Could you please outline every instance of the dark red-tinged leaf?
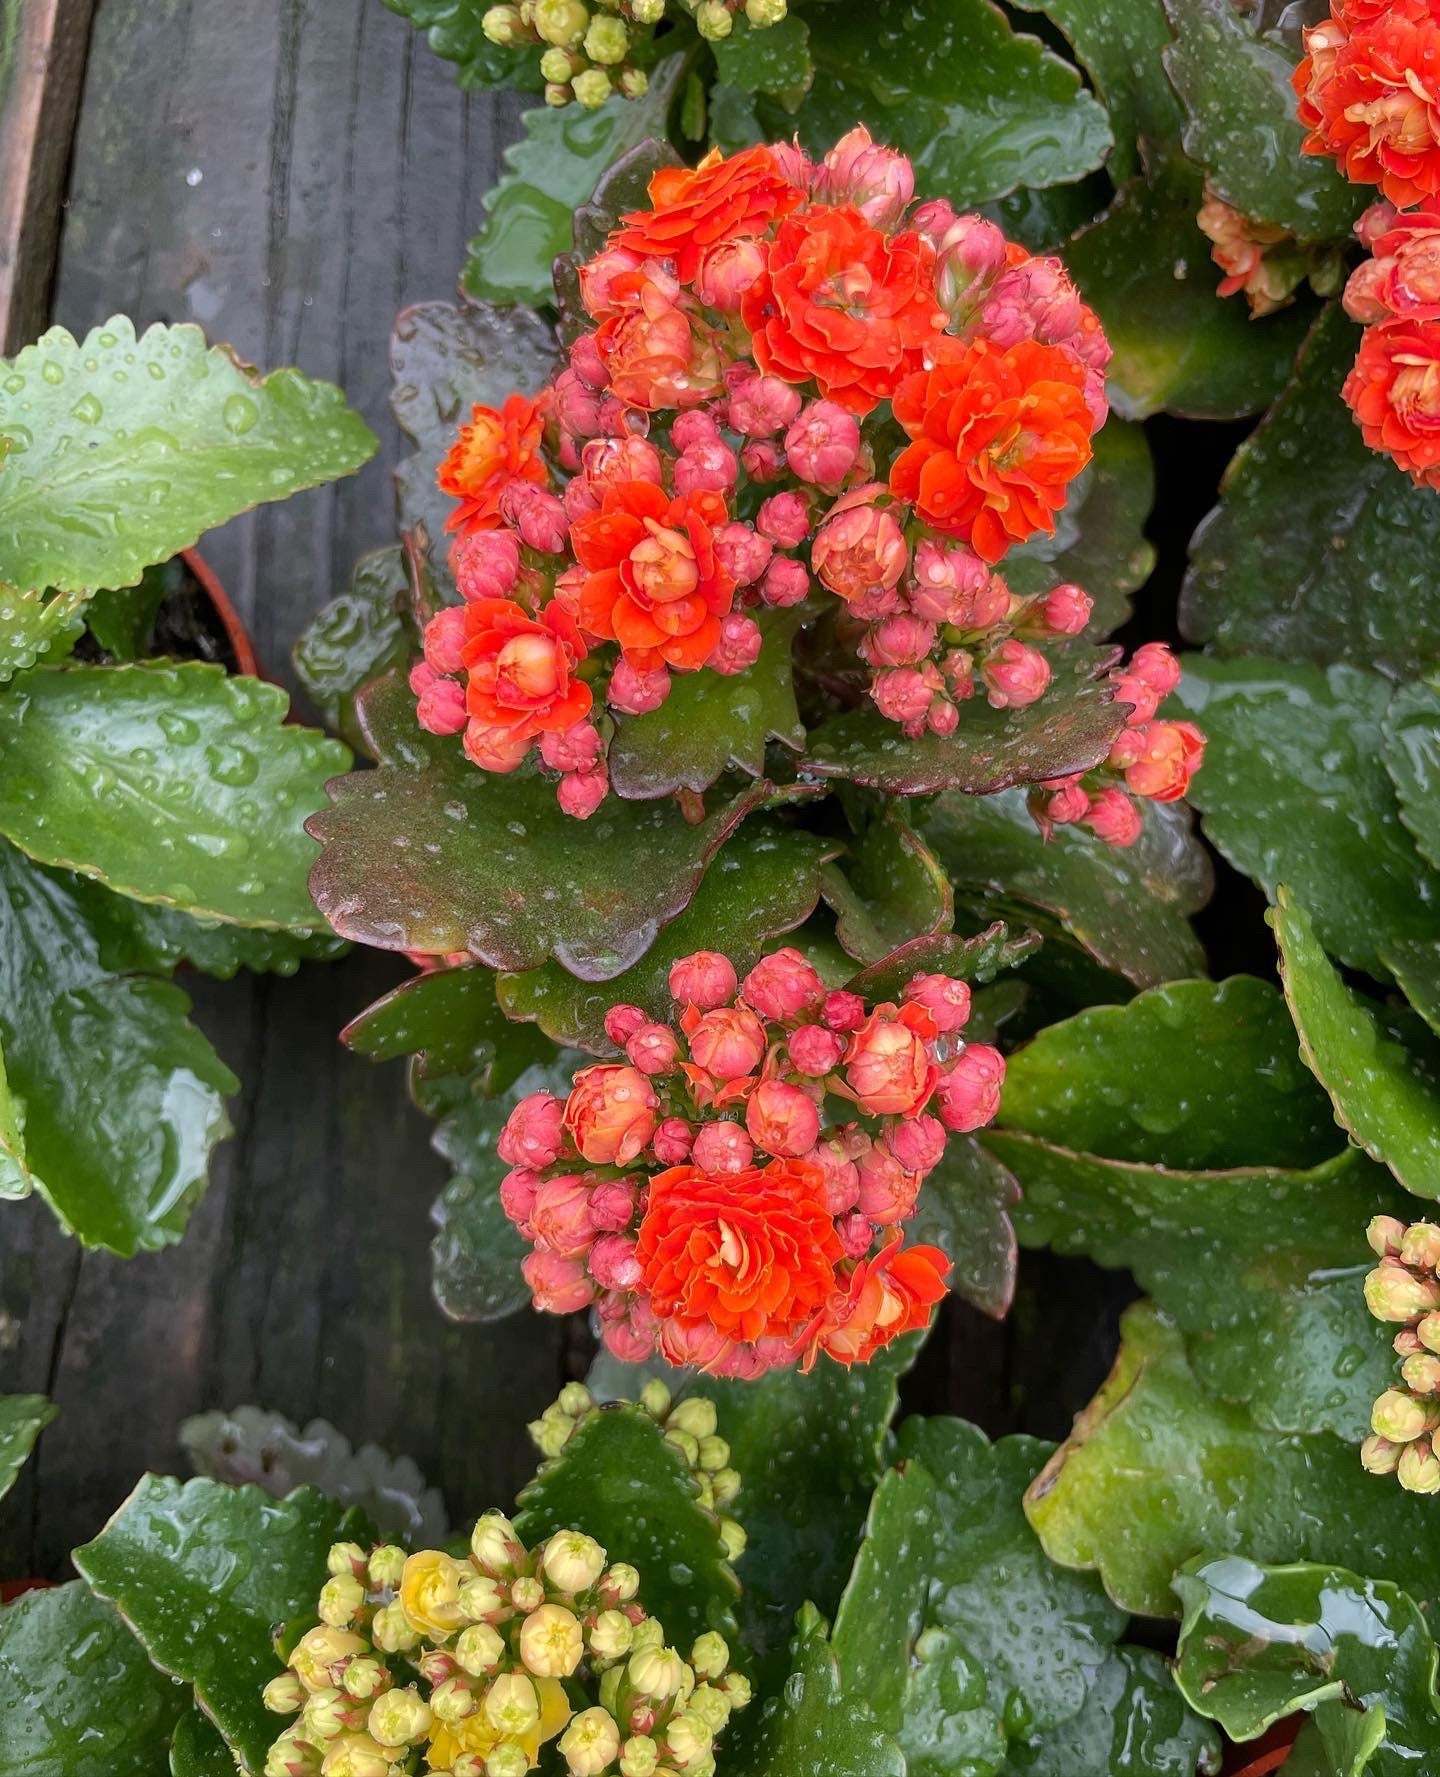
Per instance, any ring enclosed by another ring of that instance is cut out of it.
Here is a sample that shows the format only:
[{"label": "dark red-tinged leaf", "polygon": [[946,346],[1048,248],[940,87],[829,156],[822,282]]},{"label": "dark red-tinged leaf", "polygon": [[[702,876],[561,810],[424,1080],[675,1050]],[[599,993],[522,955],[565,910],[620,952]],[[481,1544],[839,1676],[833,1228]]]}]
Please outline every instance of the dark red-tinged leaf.
[{"label": "dark red-tinged leaf", "polygon": [[987,984],[1003,970],[1017,966],[1036,952],[1043,940],[1033,930],[1012,938],[1004,921],[997,921],[971,939],[948,933],[918,938],[903,945],[853,977],[847,986],[870,1001],[897,1000],[903,988],[918,973],[940,973],[972,983]]}]

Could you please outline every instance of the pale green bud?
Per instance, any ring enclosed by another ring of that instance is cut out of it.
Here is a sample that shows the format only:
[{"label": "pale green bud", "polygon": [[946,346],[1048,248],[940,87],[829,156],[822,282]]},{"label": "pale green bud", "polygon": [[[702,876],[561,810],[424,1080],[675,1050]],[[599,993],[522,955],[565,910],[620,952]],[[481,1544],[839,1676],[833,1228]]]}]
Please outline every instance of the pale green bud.
[{"label": "pale green bud", "polygon": [[[527,1430],[532,1442],[542,1456],[551,1459],[557,1458],[568,1442],[573,1430],[573,1422],[560,1416],[550,1417],[548,1413],[544,1416],[527,1424]],[[567,81],[575,70],[575,61],[570,51],[553,46],[543,54],[540,61],[540,70],[543,78],[557,83]]]},{"label": "pale green bud", "polygon": [[404,1549],[394,1545],[383,1545],[373,1550],[368,1560],[368,1573],[371,1585],[378,1589],[393,1589],[399,1586],[407,1557]]},{"label": "pale green bud", "polygon": [[664,1434],[664,1441],[680,1452],[688,1466],[692,1468],[698,1467],[699,1453],[698,1439],[681,1429],[669,1427]]},{"label": "pale green bud", "polygon": [[710,1754],[713,1738],[706,1724],[697,1716],[687,1710],[673,1718],[665,1729],[665,1739],[668,1757],[683,1769],[689,1769]]},{"label": "pale green bud", "polygon": [[341,1683],[348,1694],[360,1701],[368,1700],[390,1684],[390,1674],[380,1662],[370,1657],[361,1657],[352,1660],[345,1665]]},{"label": "pale green bud", "polygon": [[747,1533],[737,1521],[729,1518],[722,1518],[719,1525],[720,1539],[727,1559],[732,1562],[737,1561],[744,1553],[748,1543]]},{"label": "pale green bud", "polygon": [[385,1653],[409,1652],[420,1644],[422,1637],[409,1621],[400,1604],[396,1602],[377,1610],[370,1628],[370,1634],[375,1646]]},{"label": "pale green bud", "polygon": [[592,1654],[601,1659],[614,1661],[631,1651],[634,1637],[632,1626],[624,1613],[618,1610],[605,1610],[598,1615],[589,1632],[589,1644]]},{"label": "pale green bud", "polygon": [[477,1701],[474,1693],[465,1679],[457,1675],[447,1679],[433,1688],[430,1701],[431,1708],[436,1719],[448,1723],[464,1720],[473,1714],[477,1707]]},{"label": "pale green bud", "polygon": [[726,1673],[718,1686],[730,1701],[732,1710],[742,1710],[749,1705],[752,1697],[752,1688],[749,1679],[742,1673],[733,1670]]},{"label": "pale green bud", "polygon": [[696,24],[701,36],[710,41],[723,40],[733,32],[733,15],[722,0],[701,0],[701,4],[697,6],[695,14]]},{"label": "pale green bud", "polygon": [[371,1706],[367,1724],[370,1735],[383,1746],[398,1747],[415,1744],[428,1733],[432,1724],[432,1711],[414,1688],[390,1690],[377,1698]]},{"label": "pale green bud", "polygon": [[734,1502],[741,1490],[741,1475],[732,1468],[723,1468],[710,1476],[710,1484],[716,1508],[722,1511]]},{"label": "pale green bud", "polygon": [[685,1777],[716,1777],[716,1765],[713,1753],[708,1753],[696,1759],[692,1764],[685,1767]]},{"label": "pale green bud", "polygon": [[584,51],[591,60],[602,65],[614,65],[623,61],[630,48],[629,32],[624,20],[611,16],[593,18],[583,40]]},{"label": "pale green bud", "polygon": [[711,1474],[724,1470],[730,1462],[730,1447],[727,1441],[717,1435],[699,1438],[698,1451],[698,1465],[701,1470]]},{"label": "pale green bud", "polygon": [[1419,1279],[1397,1261],[1386,1259],[1367,1275],[1364,1288],[1367,1305],[1373,1316],[1382,1321],[1405,1323],[1440,1308],[1440,1285],[1433,1278]]},{"label": "pale green bud", "polygon": [[1427,1350],[1440,1355],[1440,1313],[1431,1312],[1422,1317],[1414,1328],[1419,1343]]},{"label": "pale green bud", "polygon": [[544,103],[552,108],[563,108],[572,101],[573,96],[568,83],[547,82],[543,92]]},{"label": "pale green bud", "polygon": [[625,1679],[625,1668],[617,1664],[608,1667],[599,1674],[598,1692],[600,1703],[614,1716],[621,1717],[621,1694]]},{"label": "pale green bud", "polygon": [[725,1726],[731,1712],[730,1701],[723,1692],[709,1684],[701,1684],[693,1691],[686,1705],[688,1713],[697,1716],[703,1721],[713,1737],[719,1734]]},{"label": "pale green bud", "polygon": [[478,1576],[464,1582],[460,1587],[457,1596],[460,1608],[471,1621],[478,1623],[496,1620],[509,1613],[508,1590],[495,1580],[487,1576]]},{"label": "pale green bud", "polygon": [[509,1589],[509,1597],[517,1610],[527,1613],[538,1608],[545,1600],[545,1588],[541,1580],[535,1577],[522,1575],[513,1582]]},{"label": "pale green bud", "polygon": [[726,1671],[730,1657],[730,1650],[724,1638],[716,1632],[710,1631],[702,1634],[695,1642],[691,1652],[689,1663],[699,1678],[704,1679],[718,1678]]},{"label": "pale green bud", "polygon": [[1360,1451],[1362,1465],[1368,1473],[1376,1475],[1389,1475],[1395,1472],[1403,1446],[1372,1433],[1363,1440]]},{"label": "pale green bud", "polygon": [[634,100],[643,96],[649,88],[648,74],[638,68],[625,68],[620,73],[618,79],[620,91],[627,99]]},{"label": "pale green bud", "polygon": [[1440,1491],[1440,1459],[1435,1455],[1428,1437],[1406,1445],[1399,1458],[1396,1471],[1397,1478],[1404,1489],[1417,1494],[1434,1494]]},{"label": "pale green bud", "polygon": [[684,1678],[684,1664],[673,1648],[647,1646],[632,1654],[627,1667],[627,1675],[633,1688],[646,1697],[662,1701],[679,1694]]},{"label": "pale green bud", "polygon": [[524,41],[527,35],[526,27],[519,9],[513,5],[502,4],[489,7],[482,16],[481,23],[482,31],[488,40],[502,46],[513,46]]},{"label": "pale green bud", "polygon": [[585,1592],[596,1585],[605,1569],[606,1552],[596,1540],[575,1530],[557,1532],[546,1542],[541,1559],[541,1568],[547,1580],[562,1592],[573,1595]]},{"label": "pale green bud", "polygon": [[699,1471],[693,1475],[697,1491],[695,1496],[697,1501],[704,1510],[714,1512],[716,1508],[713,1488],[709,1475]]},{"label": "pale green bud", "polygon": [[523,1747],[511,1740],[497,1746],[486,1756],[484,1765],[485,1777],[526,1777],[530,1767],[530,1761]]},{"label": "pale green bud", "polygon": [[1371,1219],[1366,1230],[1366,1239],[1373,1252],[1381,1258],[1398,1256],[1406,1233],[1406,1225],[1396,1217],[1385,1215],[1377,1215]]},{"label": "pale green bud", "polygon": [[1425,1396],[1440,1394],[1440,1356],[1425,1352],[1407,1357],[1401,1367],[1401,1376],[1407,1387],[1416,1395]]},{"label": "pale green bud", "polygon": [[[655,1420],[665,1420],[670,1411],[671,1401],[671,1391],[665,1383],[657,1378],[646,1382],[641,1391],[639,1403]],[[647,20],[643,22],[657,22]]]},{"label": "pale green bud", "polygon": [[326,1688],[330,1684],[329,1670],[339,1662],[369,1652],[366,1642],[352,1632],[329,1626],[319,1626],[307,1632],[291,1651],[288,1663],[309,1691]]},{"label": "pale green bud", "polygon": [[505,1658],[506,1644],[496,1629],[488,1624],[478,1623],[461,1632],[455,1643],[453,1652],[455,1661],[464,1672],[474,1677],[487,1676],[499,1669]]},{"label": "pale green bud", "polygon": [[603,1588],[608,1596],[612,1596],[620,1603],[632,1601],[639,1591],[640,1577],[637,1569],[628,1563],[613,1563],[603,1578]]},{"label": "pale green bud", "polygon": [[613,91],[610,77],[603,69],[590,68],[575,76],[572,82],[572,88],[576,101],[586,108],[595,109],[604,104]]},{"label": "pale green bud", "polygon": [[1404,1234],[1399,1255],[1402,1263],[1417,1270],[1433,1271],[1440,1266],[1440,1226],[1425,1221],[1410,1225]]},{"label": "pale green bud", "polygon": [[718,1419],[714,1401],[702,1396],[694,1396],[682,1401],[672,1410],[667,1421],[667,1430],[685,1432],[697,1441],[716,1435]]},{"label": "pale green bud", "polygon": [[1377,1435],[1398,1443],[1410,1442],[1432,1428],[1437,1416],[1421,1402],[1401,1389],[1390,1389],[1381,1394],[1373,1405],[1371,1419],[1372,1429]]},{"label": "pale green bud", "polygon": [[664,1633],[662,1625],[654,1617],[646,1617],[639,1623],[632,1626],[632,1640],[631,1651],[636,1652],[643,1648],[662,1648],[664,1644]]},{"label": "pale green bud", "polygon": [[783,21],[788,11],[787,0],[746,0],[745,9],[747,20],[755,28],[760,29],[772,27]]},{"label": "pale green bud", "polygon": [[458,1756],[454,1761],[450,1777],[486,1777],[486,1759],[480,1754],[465,1753]]},{"label": "pale green bud", "polygon": [[652,1777],[659,1763],[658,1747],[653,1739],[644,1735],[636,1735],[625,1741],[620,1754],[620,1770],[623,1777]]},{"label": "pale green bud", "polygon": [[334,1628],[348,1628],[359,1614],[365,1603],[365,1587],[352,1573],[327,1579],[320,1592],[318,1612],[322,1622]]},{"label": "pale green bud", "polygon": [[571,1676],[579,1666],[584,1652],[582,1627],[574,1612],[559,1604],[544,1604],[527,1616],[520,1629],[518,1649],[521,1661],[529,1671],[539,1677],[564,1678]]},{"label": "pale green bud", "polygon": [[487,1512],[477,1522],[472,1533],[470,1545],[473,1558],[483,1573],[497,1579],[512,1579],[525,1557],[525,1550],[508,1518],[498,1512]]},{"label": "pale green bud", "polygon": [[344,1692],[332,1686],[312,1694],[306,1701],[302,1718],[303,1733],[312,1741],[326,1742],[356,1726],[362,1717],[358,1716],[355,1701]]},{"label": "pale green bud", "polygon": [[1413,1327],[1402,1327],[1392,1340],[1392,1348],[1402,1359],[1421,1354],[1426,1349]]},{"label": "pale green bud", "polygon": [[327,1573],[332,1576],[352,1576],[357,1577],[366,1571],[367,1563],[366,1552],[357,1544],[350,1541],[332,1544],[327,1554]]},{"label": "pale green bud", "polygon": [[575,1420],[595,1407],[594,1399],[588,1388],[582,1383],[572,1382],[563,1387],[556,1403],[563,1413]]},{"label": "pale green bud", "polygon": [[283,1715],[293,1715],[303,1707],[307,1696],[306,1689],[296,1674],[286,1671],[271,1680],[262,1691],[262,1701],[265,1707],[272,1712]]},{"label": "pale green bud", "polygon": [[542,40],[558,47],[573,47],[583,39],[590,21],[589,11],[582,0],[537,0],[534,10],[534,26]]},{"label": "pale green bud", "polygon": [[514,1738],[522,1737],[539,1722],[541,1704],[532,1680],[523,1674],[502,1673],[491,1684],[484,1698],[485,1715],[492,1726],[503,1735]]},{"label": "pale green bud", "polygon": [[558,1747],[572,1777],[599,1777],[616,1758],[620,1748],[620,1733],[614,1720],[604,1708],[591,1707],[574,1716],[559,1740]]},{"label": "pale green bud", "polygon": [[320,1772],[320,1753],[293,1731],[288,1731],[278,1738],[268,1750],[263,1777],[292,1777],[296,1772],[315,1773]]}]

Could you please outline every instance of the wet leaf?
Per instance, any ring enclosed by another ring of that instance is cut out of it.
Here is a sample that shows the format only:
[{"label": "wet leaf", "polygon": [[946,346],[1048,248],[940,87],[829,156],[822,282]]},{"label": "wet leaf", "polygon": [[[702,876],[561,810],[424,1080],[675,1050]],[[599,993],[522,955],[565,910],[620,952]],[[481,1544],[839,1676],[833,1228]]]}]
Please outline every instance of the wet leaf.
[{"label": "wet leaf", "polygon": [[791,12],[777,24],[760,28],[751,26],[743,14],[736,15],[730,35],[712,44],[719,80],[748,93],[762,92],[796,100],[810,87],[815,72],[810,45],[810,32],[806,22]]},{"label": "wet leaf", "polygon": [[1023,793],[988,797],[944,795],[919,813],[917,828],[942,861],[962,902],[978,896],[988,918],[1003,913],[1017,925],[1036,924],[1047,936],[1047,952],[1071,942],[1104,969],[1140,988],[1201,971],[1205,958],[1186,917],[1203,906],[1211,889],[1210,866],[1192,833],[1189,813],[1180,805],[1145,805],[1142,836],[1132,848],[1112,848],[1075,829],[1059,829],[1046,844],[1030,818]]},{"label": "wet leaf", "polygon": [[1440,690],[1433,682],[1419,682],[1402,687],[1396,694],[1384,718],[1384,757],[1400,801],[1400,818],[1411,833],[1424,859],[1440,869]]},{"label": "wet leaf", "polygon": [[1132,1613],[1160,1617],[1179,1615],[1170,1580],[1184,1562],[1201,1553],[1241,1552],[1263,1563],[1309,1560],[1343,1564],[1409,1586],[1421,1604],[1435,1601],[1440,1567],[1440,1522],[1426,1500],[1364,1474],[1352,1444],[1327,1433],[1279,1436],[1256,1425],[1244,1409],[1206,1395],[1187,1362],[1181,1333],[1150,1304],[1130,1308],[1122,1320],[1122,1347],[1114,1371],[1027,1494],[1026,1511],[1052,1559],[1066,1566],[1098,1570],[1112,1599]]},{"label": "wet leaf", "polygon": [[169,1769],[170,1777],[235,1777],[238,1769],[235,1759],[218,1730],[198,1708],[192,1705],[181,1714],[171,1743]]},{"label": "wet leaf", "polygon": [[195,543],[202,534],[249,508],[352,473],[373,455],[378,442],[336,389],[289,368],[262,378],[223,346],[209,347],[198,327],[157,325],[137,338],[132,322],[117,316],[79,341],[57,326],[0,368],[0,434],[10,441],[0,477],[0,578],[23,590],[79,592],[134,583],[146,568]]},{"label": "wet leaf", "polygon": [[696,1484],[682,1454],[666,1441],[657,1421],[637,1405],[617,1403],[597,1411],[579,1426],[557,1459],[546,1462],[518,1497],[514,1526],[528,1548],[562,1529],[582,1527],[605,1547],[609,1560],[629,1562],[642,1576],[641,1603],[664,1625],[666,1642],[687,1653],[698,1635],[715,1629],[737,1650],[734,1611],[740,1588],[722,1548],[718,1518],[699,1505]]},{"label": "wet leaf", "polygon": [[310,730],[283,724],[289,702],[280,688],[200,663],[31,669],[16,680],[0,703],[0,831],[35,860],[92,875],[119,893],[244,926],[308,931],[317,923],[305,880],[316,851],[301,823],[324,802],[323,782],[350,761],[346,749]]},{"label": "wet leaf", "polygon": [[502,1089],[534,1062],[548,1058],[552,1047],[539,1033],[508,1018],[497,1001],[495,973],[478,965],[424,971],[377,1001],[342,1031],[340,1039],[356,1052],[378,1062],[413,1055],[420,1079],[474,1074],[490,1092]]},{"label": "wet leaf", "polygon": [[940,1247],[955,1263],[949,1281],[952,1292],[996,1319],[1003,1319],[1012,1304],[1016,1277],[1016,1239],[1010,1213],[1021,1194],[1015,1177],[971,1136],[951,1135],[941,1161],[925,1180],[913,1219],[907,1225],[906,1236],[908,1244],[931,1243]]},{"label": "wet leaf", "polygon": [[1413,1599],[1397,1585],[1365,1578],[1341,1568],[1310,1563],[1265,1567],[1239,1554],[1194,1560],[1179,1572],[1174,1585],[1184,1607],[1176,1681],[1194,1708],[1220,1722],[1232,1740],[1253,1740],[1276,1721],[1302,1710],[1313,1713],[1318,1727],[1340,1715],[1377,1711],[1383,1719],[1383,1737],[1371,1760],[1354,1767],[1384,1777],[1421,1770],[1440,1758],[1440,1701],[1435,1688],[1437,1652],[1429,1625]]},{"label": "wet leaf", "polygon": [[1192,787],[1191,798],[1202,813],[1207,836],[1236,868],[1256,879],[1272,898],[1282,881],[1311,915],[1323,946],[1344,962],[1385,980],[1390,972],[1385,957],[1391,943],[1434,939],[1433,907],[1440,901],[1440,876],[1422,861],[1401,821],[1396,792],[1383,763],[1383,722],[1393,693],[1385,679],[1344,665],[1323,670],[1298,662],[1256,659],[1221,661],[1191,654],[1178,698],[1209,737],[1205,762]]},{"label": "wet leaf", "polygon": [[738,1728],[747,1738],[746,1754],[734,1760],[739,1777],[794,1777],[799,1771],[823,1771],[826,1777],[906,1777],[907,1763],[894,1739],[882,1731],[863,1697],[842,1697],[838,1667],[826,1639],[824,1622],[811,1604],[801,1612],[791,1651],[791,1673],[780,1691],[760,1704],[758,1721],[741,1716],[730,1731],[733,1736]]},{"label": "wet leaf", "polygon": [[106,589],[96,593],[85,608],[85,622],[91,636],[115,662],[133,662],[151,654],[155,624],[161,608],[168,599],[185,597],[192,586],[189,570],[182,557],[174,557],[148,568],[134,586]]},{"label": "wet leaf", "polygon": [[1355,358],[1361,332],[1334,302],[1323,311],[1296,366],[1295,376],[1266,420],[1240,448],[1225,477],[1221,502],[1195,535],[1181,606],[1182,633],[1225,654],[1267,654],[1283,661],[1346,662],[1406,676],[1440,663],[1440,619],[1414,589],[1427,583],[1440,542],[1440,503],[1413,483],[1386,457],[1369,449],[1341,403],[1340,387]]},{"label": "wet leaf", "polygon": [[52,653],[63,655],[83,631],[86,598],[83,592],[53,594],[48,597],[42,592],[23,593],[0,580],[0,685]]},{"label": "wet leaf", "polygon": [[230,981],[242,970],[292,977],[305,962],[333,960],[349,952],[349,944],[326,931],[298,932],[245,927],[200,920],[176,909],[140,902],[116,895],[123,909],[114,916],[128,923],[147,953],[146,967],[168,970],[183,962],[216,979]]},{"label": "wet leaf", "polygon": [[1440,1041],[1421,1020],[1405,1010],[1387,1008],[1350,989],[1325,955],[1308,914],[1281,886],[1269,918],[1279,942],[1286,997],[1298,1032],[1302,1056],[1333,1101],[1335,1118],[1373,1158],[1388,1165],[1401,1184],[1420,1197],[1440,1197]]},{"label": "wet leaf", "polygon": [[995,710],[979,696],[961,706],[959,726],[951,737],[926,734],[912,741],[870,704],[824,722],[810,735],[810,751],[802,769],[822,778],[839,778],[896,795],[910,796],[950,789],[980,795],[1092,768],[1105,757],[1124,723],[1125,710],[1111,703],[1111,688],[1095,676],[1109,663],[1109,654],[1079,648],[1053,662],[1054,678],[1044,698],[1020,710]]},{"label": "wet leaf", "polygon": [[361,1526],[340,1507],[307,1487],[278,1502],[254,1487],[229,1488],[203,1478],[184,1483],[152,1475],[145,1477],[95,1540],[74,1551],[75,1566],[97,1594],[119,1611],[157,1667],[195,1687],[196,1700],[249,1771],[259,1773],[278,1724],[260,1701],[260,1690],[280,1669],[272,1643],[273,1625],[313,1614],[330,1545]]},{"label": "wet leaf", "polygon": [[1076,1777],[1077,1773],[1110,1773],[1112,1777],[1189,1777],[1197,1769],[1210,1774],[1222,1768],[1218,1738],[1177,1693],[1168,1662],[1149,1650],[1122,1644],[1100,1670],[1079,1712],[1031,1744],[1012,1748],[1006,1772],[1027,1777]]},{"label": "wet leaf", "polygon": [[1018,967],[1040,947],[1041,940],[1035,932],[1025,932],[1013,937],[1004,921],[998,921],[969,939],[950,933],[914,939],[854,975],[844,984],[870,1001],[896,1000],[916,973],[941,973],[984,987],[1006,970]]},{"label": "wet leaf", "polygon": [[57,1410],[42,1395],[0,1395],[0,1499],[10,1490],[29,1456],[41,1432],[56,1416]]},{"label": "wet leaf", "polygon": [[145,1652],[116,1614],[77,1581],[59,1587],[29,1592],[0,1610],[0,1771],[7,1777],[118,1777],[121,1772],[158,1772],[187,1693],[153,1668]]},{"label": "wet leaf", "polygon": [[911,941],[948,933],[954,913],[952,888],[937,858],[919,838],[903,812],[891,801],[871,810],[857,809],[856,818],[864,823],[844,852],[825,872],[824,897],[836,915],[836,936],[846,952],[861,964],[875,965]]},{"label": "wet leaf", "polygon": [[433,54],[456,64],[456,78],[463,89],[509,88],[537,92],[542,87],[537,46],[527,45],[508,48],[492,43],[483,33],[482,22],[489,0],[383,0],[384,4],[424,32]]},{"label": "wet leaf", "polygon": [[604,1012],[617,1003],[637,1004],[660,1021],[669,1020],[675,1010],[667,984],[672,963],[703,948],[723,951],[743,977],[773,940],[802,924],[814,910],[821,893],[822,867],[836,843],[762,816],[746,822],[712,859],[690,904],[659,936],[640,961],[610,980],[597,984],[580,980],[553,961],[533,971],[502,975],[498,984],[499,1004],[511,1019],[532,1019],[555,1041],[604,1055],[614,1051],[604,1029]]},{"label": "wet leaf", "polygon": [[393,666],[404,666],[419,642],[406,616],[410,586],[402,549],[398,545],[363,556],[357,561],[351,588],[326,605],[309,624],[293,648],[293,661],[301,684],[326,726],[339,733],[352,749],[358,747],[359,735],[354,716],[354,698],[364,684]]},{"label": "wet leaf", "polygon": [[308,823],[323,847],[309,882],[317,906],[340,935],[382,948],[446,956],[467,950],[492,967],[511,970],[537,969],[551,956],[581,980],[610,980],[646,954],[661,929],[691,902],[711,855],[772,792],[763,781],[721,803],[697,825],[689,825],[674,801],[635,803],[610,796],[587,822],[576,821],[559,810],[552,784],[531,769],[500,777],[472,766],[456,741],[427,735],[417,725],[407,688],[392,676],[372,683],[360,700],[361,721],[380,768],[335,779],[329,786],[331,805]]}]

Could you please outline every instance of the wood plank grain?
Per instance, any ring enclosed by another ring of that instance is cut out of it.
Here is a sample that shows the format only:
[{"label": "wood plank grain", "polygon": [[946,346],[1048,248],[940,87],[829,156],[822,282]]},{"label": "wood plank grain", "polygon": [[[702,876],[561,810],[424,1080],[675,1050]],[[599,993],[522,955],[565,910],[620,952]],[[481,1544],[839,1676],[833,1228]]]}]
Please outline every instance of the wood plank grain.
[{"label": "wood plank grain", "polygon": [[83,78],[94,0],[0,0],[0,350],[9,355],[45,328],[59,232],[60,208]]}]

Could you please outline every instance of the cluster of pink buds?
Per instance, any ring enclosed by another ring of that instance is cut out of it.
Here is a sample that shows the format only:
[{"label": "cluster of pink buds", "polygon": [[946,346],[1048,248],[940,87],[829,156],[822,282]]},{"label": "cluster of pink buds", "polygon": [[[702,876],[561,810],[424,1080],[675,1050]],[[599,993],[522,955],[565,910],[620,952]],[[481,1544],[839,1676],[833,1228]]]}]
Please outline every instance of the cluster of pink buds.
[{"label": "cluster of pink buds", "polygon": [[1138,800],[1169,802],[1183,797],[1204,758],[1205,736],[1190,722],[1157,719],[1158,704],[1180,683],[1181,667],[1165,643],[1146,643],[1137,650],[1131,661],[1111,675],[1116,700],[1131,705],[1126,724],[1103,764],[1094,771],[1046,781],[1031,796],[1031,814],[1044,835],[1059,825],[1083,825],[1105,842],[1122,848],[1134,844],[1143,829]]},{"label": "cluster of pink buds", "polygon": [[[669,973],[677,1021],[661,1024],[633,1005],[612,1007],[605,1028],[624,1058],[580,1069],[566,1100],[535,1093],[515,1105],[497,1147],[510,1168],[499,1191],[505,1211],[533,1247],[523,1266],[538,1308],[556,1313],[596,1306],[606,1346],[625,1361],[641,1362],[658,1348],[671,1363],[747,1378],[824,1353],[848,1365],[926,1320],[944,1291],[948,1260],[934,1247],[904,1247],[900,1231],[953,1131],[974,1131],[995,1116],[1006,1066],[999,1051],[961,1036],[971,1012],[968,985],[940,974],[917,974],[896,1002],[869,1006],[856,992],[830,991],[800,952],[785,948],[762,959],[741,983],[726,957],[702,951],[677,963]],[[848,1103],[854,1115],[829,1122],[827,1104]]]},{"label": "cluster of pink buds", "polygon": [[1395,1217],[1376,1216],[1369,1225],[1366,1238],[1381,1262],[1365,1278],[1366,1303],[1376,1319],[1400,1326],[1393,1343],[1400,1362],[1400,1384],[1383,1392],[1374,1402],[1371,1433],[1362,1446],[1362,1462],[1369,1473],[1394,1474],[1407,1492],[1440,1493],[1440,1226],[1422,1221],[1408,1226]]}]

